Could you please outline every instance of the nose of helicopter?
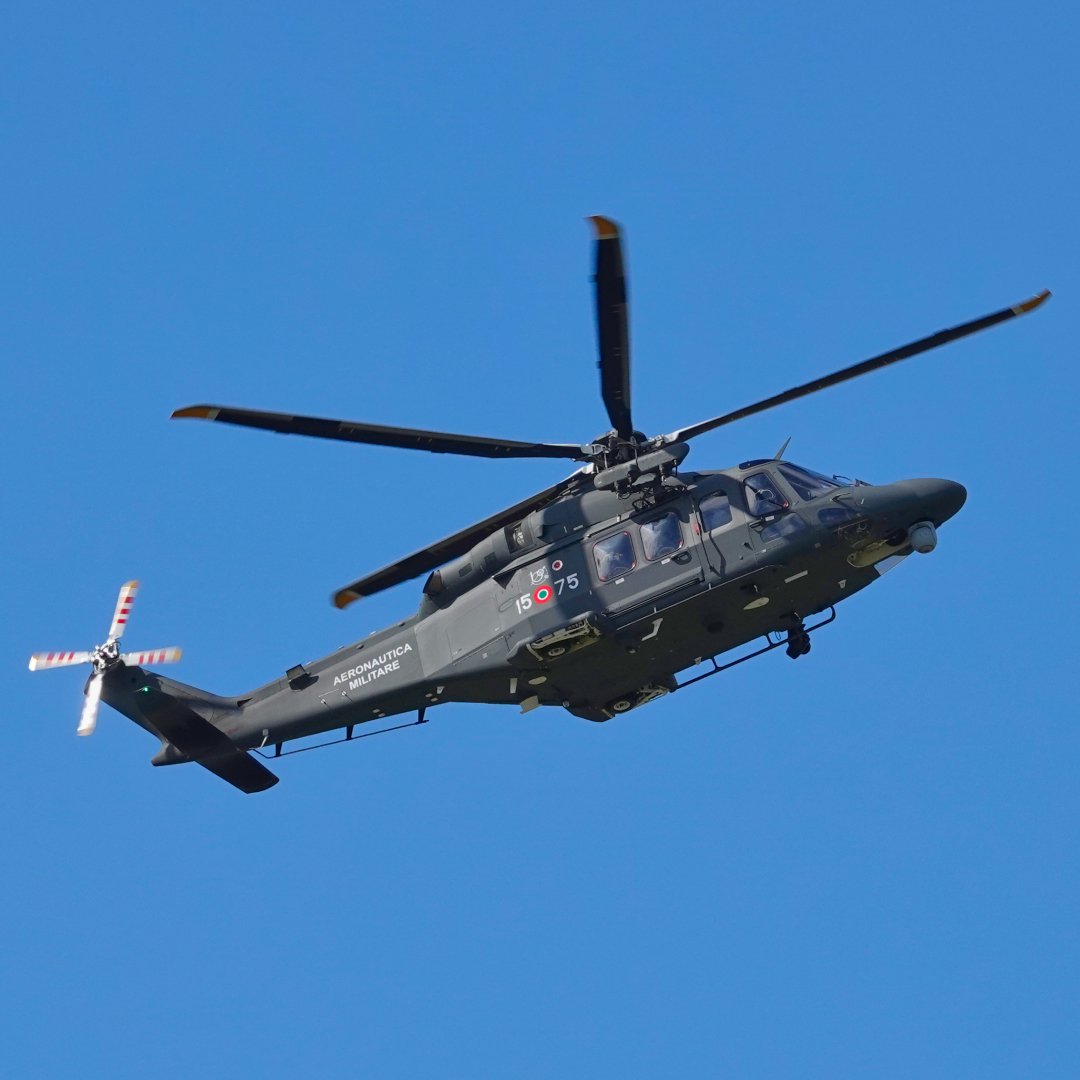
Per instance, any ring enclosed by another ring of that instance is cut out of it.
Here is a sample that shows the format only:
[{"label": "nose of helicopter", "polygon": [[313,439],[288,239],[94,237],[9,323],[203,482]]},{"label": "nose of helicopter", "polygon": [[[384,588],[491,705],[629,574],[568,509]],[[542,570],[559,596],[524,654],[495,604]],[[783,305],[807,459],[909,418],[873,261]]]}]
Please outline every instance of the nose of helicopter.
[{"label": "nose of helicopter", "polygon": [[954,516],[965,504],[968,491],[960,484],[946,479],[924,478],[904,481],[899,485],[912,495],[927,518],[939,525]]}]

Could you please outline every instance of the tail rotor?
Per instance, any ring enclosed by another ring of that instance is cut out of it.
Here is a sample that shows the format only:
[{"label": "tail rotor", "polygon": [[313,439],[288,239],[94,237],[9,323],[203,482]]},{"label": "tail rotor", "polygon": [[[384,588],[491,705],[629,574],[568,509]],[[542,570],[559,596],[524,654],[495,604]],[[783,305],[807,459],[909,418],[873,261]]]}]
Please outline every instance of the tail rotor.
[{"label": "tail rotor", "polygon": [[88,652],[60,652],[36,653],[31,656],[28,667],[32,671],[89,663],[94,669],[86,687],[83,706],[77,730],[78,736],[92,735],[96,725],[104,675],[120,664],[135,665],[173,663],[181,658],[181,649],[173,647],[120,654],[119,641],[124,632],[138,588],[138,581],[132,580],[121,586],[107,641]]}]

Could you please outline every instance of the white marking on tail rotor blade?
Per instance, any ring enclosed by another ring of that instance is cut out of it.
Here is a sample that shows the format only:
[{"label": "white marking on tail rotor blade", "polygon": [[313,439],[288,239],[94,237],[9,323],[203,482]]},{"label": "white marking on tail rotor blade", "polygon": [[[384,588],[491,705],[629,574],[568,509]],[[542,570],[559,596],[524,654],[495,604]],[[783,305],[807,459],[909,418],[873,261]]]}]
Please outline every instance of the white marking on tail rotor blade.
[{"label": "white marking on tail rotor blade", "polygon": [[182,650],[176,647],[163,648],[165,649],[146,650],[122,654],[121,658],[124,663],[139,666],[147,664],[164,664],[178,661],[182,655]]},{"label": "white marking on tail rotor blade", "polygon": [[121,586],[113,619],[109,633],[109,640],[118,640],[124,632],[138,588],[138,580],[131,580]]},{"label": "white marking on tail rotor blade", "polygon": [[85,699],[77,730],[78,736],[87,736],[92,734],[95,730],[103,680],[101,675],[94,675],[87,688]]},{"label": "white marking on tail rotor blade", "polygon": [[89,662],[91,658],[90,653],[81,651],[67,651],[63,652],[35,653],[30,658],[28,667],[30,671],[43,670],[61,666],[67,666]]}]

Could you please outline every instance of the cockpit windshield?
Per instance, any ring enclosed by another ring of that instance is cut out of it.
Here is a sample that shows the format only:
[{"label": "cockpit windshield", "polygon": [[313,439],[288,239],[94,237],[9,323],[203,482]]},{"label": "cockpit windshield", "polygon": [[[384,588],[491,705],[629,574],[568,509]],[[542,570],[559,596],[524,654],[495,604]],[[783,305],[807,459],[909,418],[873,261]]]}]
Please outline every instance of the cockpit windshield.
[{"label": "cockpit windshield", "polygon": [[779,471],[801,499],[808,501],[845,485],[839,479],[828,477],[813,470],[785,462],[780,462],[778,466]]}]

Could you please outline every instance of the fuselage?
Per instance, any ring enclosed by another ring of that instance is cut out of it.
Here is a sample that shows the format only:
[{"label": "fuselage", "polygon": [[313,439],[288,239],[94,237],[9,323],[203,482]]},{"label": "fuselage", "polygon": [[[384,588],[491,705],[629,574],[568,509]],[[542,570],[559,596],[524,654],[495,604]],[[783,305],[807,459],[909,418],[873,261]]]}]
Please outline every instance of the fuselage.
[{"label": "fuselage", "polygon": [[557,705],[589,720],[604,721],[675,687],[678,673],[772,632],[790,631],[865,587],[914,549],[932,546],[934,530],[959,510],[967,494],[960,485],[944,480],[914,480],[876,486],[824,476],[780,460],[746,462],[733,469],[683,474],[675,484],[649,485],[621,494],[588,486],[487,537],[467,554],[430,575],[417,614],[316,661],[291,668],[281,677],[241,697],[218,697],[137,668],[122,667],[108,678],[103,699],[153,731],[139,714],[137,690],[148,682],[188,705],[244,748],[276,744],[454,701],[515,704],[525,711],[540,705]]}]

